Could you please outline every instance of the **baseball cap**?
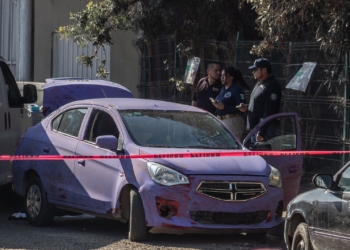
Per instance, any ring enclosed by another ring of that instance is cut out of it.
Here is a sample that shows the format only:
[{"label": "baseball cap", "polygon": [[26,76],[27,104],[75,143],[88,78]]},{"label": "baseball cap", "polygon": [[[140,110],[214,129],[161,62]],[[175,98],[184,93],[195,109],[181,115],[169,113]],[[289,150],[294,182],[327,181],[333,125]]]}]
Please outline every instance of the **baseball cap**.
[{"label": "baseball cap", "polygon": [[250,66],[249,69],[252,70],[259,68],[266,68],[271,69],[271,65],[269,61],[265,58],[260,58],[255,60],[254,65]]}]

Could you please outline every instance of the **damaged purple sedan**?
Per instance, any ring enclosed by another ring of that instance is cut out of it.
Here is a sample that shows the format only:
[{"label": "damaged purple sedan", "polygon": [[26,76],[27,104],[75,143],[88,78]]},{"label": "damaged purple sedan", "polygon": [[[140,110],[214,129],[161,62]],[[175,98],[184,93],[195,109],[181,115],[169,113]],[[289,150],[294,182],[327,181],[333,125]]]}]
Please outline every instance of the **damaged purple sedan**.
[{"label": "damaged purple sedan", "polygon": [[[282,179],[291,177],[281,175],[280,170],[269,165],[266,160],[258,156],[246,156],[248,157],[140,159],[85,159],[54,161],[13,161],[14,188],[16,192],[25,197],[27,218],[32,225],[41,226],[50,224],[55,216],[65,211],[70,211],[118,220],[128,223],[130,241],[141,241],[147,238],[148,233],[184,233],[217,231],[239,233],[253,233],[264,238],[268,230],[282,223],[283,197]],[[209,113],[194,107],[172,103],[152,100],[113,98],[76,101],[59,108],[40,123],[26,131],[16,151],[16,155],[99,155],[110,156],[118,154],[131,155],[184,152],[219,152],[237,150],[247,150],[226,128],[222,123]],[[273,117],[279,124],[286,123],[282,130],[276,129],[276,138],[269,141],[274,151],[281,147],[288,151],[300,149],[298,127],[296,115],[291,113]],[[288,169],[292,168],[291,176],[297,174],[300,157],[281,159],[278,168],[288,163]]]}]

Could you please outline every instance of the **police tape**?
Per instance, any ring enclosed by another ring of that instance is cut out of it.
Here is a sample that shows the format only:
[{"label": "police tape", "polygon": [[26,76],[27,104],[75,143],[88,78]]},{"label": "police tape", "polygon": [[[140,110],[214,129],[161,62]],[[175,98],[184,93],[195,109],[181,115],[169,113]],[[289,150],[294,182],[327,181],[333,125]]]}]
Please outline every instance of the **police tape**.
[{"label": "police tape", "polygon": [[239,151],[209,152],[195,152],[177,153],[155,154],[126,155],[91,155],[93,156],[85,155],[20,155],[0,155],[0,161],[23,160],[70,160],[83,159],[87,160],[106,159],[133,159],[148,158],[146,159],[155,158],[193,158],[218,157],[241,156],[302,156],[325,155],[335,155],[350,154],[350,151],[245,151]]}]

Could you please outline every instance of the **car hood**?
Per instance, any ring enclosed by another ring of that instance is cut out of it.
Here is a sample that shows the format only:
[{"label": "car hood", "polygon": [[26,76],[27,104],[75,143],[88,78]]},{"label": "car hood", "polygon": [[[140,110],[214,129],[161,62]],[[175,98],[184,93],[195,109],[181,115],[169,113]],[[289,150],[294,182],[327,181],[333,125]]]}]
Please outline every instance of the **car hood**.
[{"label": "car hood", "polygon": [[[168,158],[146,159],[149,161],[156,162],[167,166],[184,174],[203,175],[240,175],[263,176],[268,176],[270,173],[270,168],[264,159],[259,156],[233,156],[231,157],[216,157],[194,158]],[[177,153],[222,152],[227,152],[230,150],[184,149],[156,148],[142,147],[140,149],[140,154],[166,154]]]}]

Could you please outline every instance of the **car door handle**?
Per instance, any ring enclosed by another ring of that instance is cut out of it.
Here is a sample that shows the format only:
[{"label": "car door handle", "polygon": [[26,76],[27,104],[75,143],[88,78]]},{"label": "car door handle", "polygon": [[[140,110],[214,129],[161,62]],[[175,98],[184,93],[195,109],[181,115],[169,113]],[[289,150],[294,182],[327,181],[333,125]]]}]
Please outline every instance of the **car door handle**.
[{"label": "car door handle", "polygon": [[43,150],[44,152],[49,153],[50,149],[49,147],[44,147]]},{"label": "car door handle", "polygon": [[85,166],[85,160],[83,159],[79,159],[78,162],[79,165],[84,166]]}]

